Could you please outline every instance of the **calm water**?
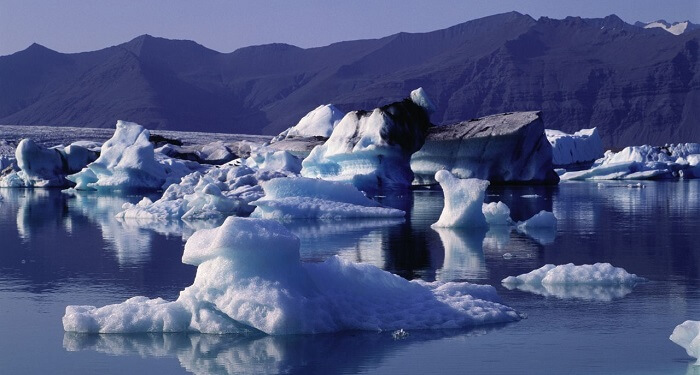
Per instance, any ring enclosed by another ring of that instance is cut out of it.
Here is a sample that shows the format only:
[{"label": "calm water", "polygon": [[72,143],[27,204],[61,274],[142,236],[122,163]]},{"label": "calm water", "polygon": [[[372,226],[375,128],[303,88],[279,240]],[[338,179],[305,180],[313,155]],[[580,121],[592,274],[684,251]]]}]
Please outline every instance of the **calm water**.
[{"label": "calm water", "polygon": [[[381,198],[387,204],[410,211],[408,221],[295,222],[287,224],[302,240],[302,258],[307,261],[320,261],[335,254],[354,261],[371,263],[409,279],[472,281],[496,286],[505,303],[528,315],[528,319],[513,324],[476,330],[413,332],[404,340],[394,340],[389,333],[348,333],[329,335],[249,338],[230,336],[173,334],[133,335],[92,335],[64,334],[61,321],[66,304],[101,305],[120,302],[135,295],[175,299],[179,291],[192,282],[196,268],[180,263],[184,240],[198,227],[173,223],[165,225],[118,221],[113,217],[124,202],[137,202],[140,196],[69,196],[58,191],[0,190],[0,366],[1,374],[244,373],[341,373],[544,374],[700,374],[684,350],[667,339],[675,326],[687,319],[700,320],[700,182],[644,182],[645,188],[629,188],[622,184],[567,183],[556,187],[513,187],[489,189],[488,201],[502,200],[510,206],[515,219],[523,219],[545,208],[560,218],[556,233],[539,233],[532,237],[506,230],[483,233],[429,229],[443,208],[440,191],[416,191],[412,195]],[[555,297],[502,288],[500,279],[524,273],[548,263],[570,263],[608,262],[651,280],[631,290],[563,290]]]}]

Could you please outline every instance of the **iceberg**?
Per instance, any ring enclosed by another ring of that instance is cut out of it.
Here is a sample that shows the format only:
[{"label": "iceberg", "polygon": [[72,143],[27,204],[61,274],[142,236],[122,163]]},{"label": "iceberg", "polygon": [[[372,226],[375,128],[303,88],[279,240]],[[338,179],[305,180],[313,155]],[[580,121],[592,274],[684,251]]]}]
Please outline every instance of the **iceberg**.
[{"label": "iceberg", "polygon": [[618,152],[606,151],[603,157],[595,161],[591,168],[586,170],[566,172],[560,176],[561,180],[628,180],[651,179],[674,179],[683,178],[687,179],[700,178],[700,143],[682,143],[667,145],[662,147],[646,145],[638,146],[629,146]]},{"label": "iceberg", "polygon": [[158,221],[182,219],[191,221],[196,220],[217,220],[231,215],[248,216],[256,208],[249,203],[259,199],[264,195],[260,182],[276,178],[294,175],[291,171],[285,170],[273,171],[266,169],[254,169],[245,165],[237,166],[231,164],[211,169],[205,173],[195,172],[183,177],[179,183],[170,185],[164,192],[161,198],[155,201],[145,198],[137,204],[125,204],[122,211],[116,215],[119,219],[146,221],[151,220]]},{"label": "iceberg", "polygon": [[333,332],[349,330],[391,331],[397,330],[457,328],[516,321],[521,318],[516,311],[502,304],[493,286],[456,282],[451,283],[410,281],[370,265],[352,263],[333,257],[322,263],[301,263],[299,252],[299,239],[277,222],[272,220],[230,217],[219,228],[199,230],[190,237],[185,246],[182,262],[197,266],[194,283],[181,292],[177,300],[170,302],[158,298],[134,297],[122,303],[97,308],[93,306],[67,306],[63,321],[64,330],[70,332],[126,333],[131,332],[185,332],[253,334],[261,332],[272,335]]},{"label": "iceberg", "polygon": [[461,179],[457,178],[451,173],[445,170],[440,170],[435,175],[435,180],[439,183],[443,190],[444,194],[444,207],[438,221],[431,226],[436,227],[461,227],[484,228],[487,226],[486,218],[482,210],[486,188],[490,185],[488,181],[476,179]]},{"label": "iceberg", "polygon": [[98,188],[121,189],[160,189],[166,180],[166,172],[164,166],[156,160],[153,145],[149,142],[150,132],[139,124],[121,121],[117,122],[115,134],[102,146],[99,158],[77,173],[66,177],[76,184],[76,190],[93,190]]},{"label": "iceberg", "polygon": [[354,111],[346,114],[336,126],[328,140],[322,145],[316,146],[302,162],[301,176],[351,183],[361,190],[370,191],[405,189],[410,187],[413,175],[409,162],[411,155],[423,146],[428,128],[432,126],[429,120],[429,108],[423,107],[429,103],[422,91],[412,95],[418,102],[408,99],[369,111]]},{"label": "iceberg", "polygon": [[582,163],[593,162],[603,156],[603,148],[602,141],[596,127],[590,129],[582,129],[572,134],[568,134],[558,130],[550,129],[545,129],[545,133],[548,140],[552,147],[553,165],[562,166]]},{"label": "iceberg", "polygon": [[321,145],[330,137],[335,127],[342,119],[346,115],[330,103],[318,107],[307,114],[295,125],[285,130],[271,140],[266,146],[272,149],[277,150],[287,151],[294,155],[302,158],[306,158],[314,147]]},{"label": "iceberg", "polygon": [[488,181],[477,179],[459,179],[446,170],[441,170],[436,173],[435,178],[439,183],[444,193],[444,206],[438,221],[432,225],[433,229],[451,227],[469,228],[473,230],[492,228],[494,233],[498,232],[503,233],[505,228],[505,232],[509,233],[511,226],[515,225],[517,230],[531,237],[542,244],[547,244],[553,242],[556,236],[556,224],[557,220],[552,212],[542,211],[525,221],[514,223],[510,216],[510,208],[503,202],[482,203],[489,183]]},{"label": "iceberg", "polygon": [[572,298],[607,301],[624,296],[629,293],[635,285],[647,280],[629,273],[622,268],[614,267],[608,263],[600,263],[581,265],[577,266],[570,263],[565,265],[558,265],[548,264],[528,273],[517,276],[510,276],[502,280],[503,285],[509,289],[517,289],[545,296],[553,296],[564,299]]},{"label": "iceberg", "polygon": [[332,104],[325,104],[318,107],[306,114],[296,125],[289,128],[281,133],[271,141],[271,143],[285,139],[292,138],[318,137],[329,138],[337,124],[341,121],[345,114]]},{"label": "iceberg", "polygon": [[237,155],[225,144],[221,141],[215,141],[202,145],[197,145],[183,146],[180,144],[165,143],[154,150],[157,154],[159,153],[172,158],[193,161],[201,164],[218,165],[224,164],[237,158]]},{"label": "iceberg", "polygon": [[67,175],[77,172],[96,159],[98,154],[78,144],[72,144],[66,147],[44,148],[37,144],[32,139],[24,139],[19,142],[15,151],[15,162],[8,160],[7,164],[11,166],[17,165],[17,169],[0,178],[0,187],[66,187],[73,184],[66,179]]},{"label": "iceberg", "polygon": [[669,339],[685,349],[688,355],[697,359],[695,365],[700,365],[700,321],[687,320],[683,323],[675,327]]},{"label": "iceberg", "polygon": [[269,219],[285,220],[289,219],[308,218],[323,219],[403,217],[406,212],[396,209],[383,207],[378,203],[368,198],[352,185],[346,183],[301,177],[289,177],[270,180],[260,183],[264,192],[264,197],[249,204],[257,207],[251,216]]},{"label": "iceberg", "polygon": [[434,175],[439,170],[447,170],[459,178],[475,178],[500,183],[556,183],[560,180],[553,169],[552,156],[552,149],[545,135],[543,122],[539,112],[514,112],[494,115],[450,125],[430,127],[423,147],[411,157],[410,165],[415,175],[414,184],[422,185],[435,184]]}]

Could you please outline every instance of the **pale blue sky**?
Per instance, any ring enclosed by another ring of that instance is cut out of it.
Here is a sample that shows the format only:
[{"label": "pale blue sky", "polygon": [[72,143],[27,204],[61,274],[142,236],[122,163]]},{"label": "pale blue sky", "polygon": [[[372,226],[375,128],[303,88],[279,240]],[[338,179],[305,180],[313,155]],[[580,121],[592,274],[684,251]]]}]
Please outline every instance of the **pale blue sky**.
[{"label": "pale blue sky", "polygon": [[262,0],[256,1],[194,0],[0,0],[0,55],[6,55],[23,49],[35,42],[61,52],[78,52],[98,49],[125,42],[141,34],[148,34],[174,39],[189,39],[221,52],[229,52],[244,46],[276,42],[290,43],[302,47],[320,46],[343,40],[383,37],[400,31],[421,32],[448,27],[471,19],[515,10],[538,18],[542,16],[561,18],[569,15],[587,17],[601,17],[615,13],[630,24],[637,20],[650,21],[662,18],[672,22],[687,20],[700,24],[700,0],[545,0],[533,1],[511,0],[464,0],[460,1],[422,0],[358,0],[341,2],[329,0]]}]

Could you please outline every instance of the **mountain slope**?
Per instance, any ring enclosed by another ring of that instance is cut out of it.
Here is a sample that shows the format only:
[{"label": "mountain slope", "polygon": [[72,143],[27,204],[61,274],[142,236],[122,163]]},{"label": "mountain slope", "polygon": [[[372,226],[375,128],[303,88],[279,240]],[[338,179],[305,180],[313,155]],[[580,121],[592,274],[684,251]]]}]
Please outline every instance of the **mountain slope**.
[{"label": "mountain slope", "polygon": [[163,129],[275,134],[293,124],[310,110],[323,103],[333,103],[342,110],[367,109],[405,97],[410,90],[423,85],[439,109],[431,118],[438,125],[500,112],[541,109],[547,127],[570,131],[597,125],[607,148],[632,144],[700,141],[700,66],[698,62],[700,30],[687,30],[678,36],[661,29],[629,25],[613,15],[602,19],[567,18],[563,20],[531,17],[513,12],[474,20],[442,30],[425,33],[401,33],[379,39],[342,42],[323,47],[304,49],[282,43],[242,48],[231,53],[219,53],[190,41],[170,40],[145,35],[123,44],[97,51],[75,54],[62,54],[37,45],[0,59],[0,123],[66,126],[112,127],[117,119],[135,121],[155,129]]}]

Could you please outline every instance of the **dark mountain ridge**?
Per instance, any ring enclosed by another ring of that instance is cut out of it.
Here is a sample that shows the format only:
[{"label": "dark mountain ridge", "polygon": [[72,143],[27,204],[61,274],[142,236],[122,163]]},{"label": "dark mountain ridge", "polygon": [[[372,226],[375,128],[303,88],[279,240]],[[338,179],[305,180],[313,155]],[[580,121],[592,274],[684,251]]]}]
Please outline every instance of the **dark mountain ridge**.
[{"label": "dark mountain ridge", "polygon": [[614,15],[599,19],[568,17],[562,20],[539,18],[512,12],[470,21],[442,30],[425,33],[401,33],[378,39],[341,42],[322,47],[304,49],[283,43],[242,48],[230,53],[219,53],[191,41],[171,40],[144,35],[126,43],[91,52],[63,54],[35,44],[20,52],[0,58],[0,123],[95,127],[112,127],[118,118],[138,122],[152,129],[184,130],[260,134],[277,134],[320,104],[332,103],[343,110],[370,109],[405,97],[409,91],[423,85],[439,109],[430,118],[439,125],[501,112],[541,110],[547,127],[569,132],[597,125],[607,148],[643,143],[700,142],[700,66],[698,62],[700,30],[691,30],[677,36],[659,28],[646,29],[628,24]]}]

